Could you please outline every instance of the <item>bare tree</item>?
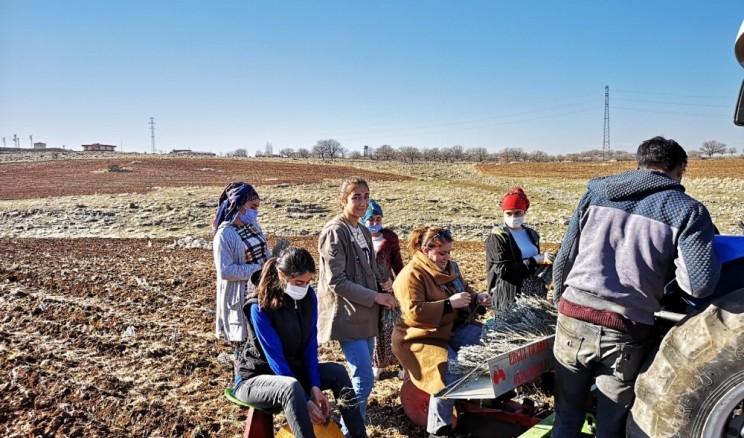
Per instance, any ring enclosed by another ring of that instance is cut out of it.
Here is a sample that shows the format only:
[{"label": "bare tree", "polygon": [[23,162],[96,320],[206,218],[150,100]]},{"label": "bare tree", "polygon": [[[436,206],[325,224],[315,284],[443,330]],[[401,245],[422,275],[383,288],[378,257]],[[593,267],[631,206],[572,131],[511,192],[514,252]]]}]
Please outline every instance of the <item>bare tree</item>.
[{"label": "bare tree", "polygon": [[700,150],[700,152],[710,158],[715,154],[721,154],[723,155],[726,151],[726,145],[720,142],[713,140],[708,141],[704,142]]},{"label": "bare tree", "polygon": [[280,154],[281,156],[292,157],[295,155],[295,152],[293,148],[284,148],[280,150]]},{"label": "bare tree", "polygon": [[265,148],[265,156],[270,157],[274,156],[273,155],[273,146],[271,142],[267,142]]},{"label": "bare tree", "polygon": [[455,145],[450,148],[451,154],[451,159],[454,161],[462,161],[464,158],[464,150],[463,146],[459,145]]},{"label": "bare tree", "polygon": [[420,153],[418,149],[414,147],[410,146],[404,146],[399,148],[398,152],[400,157],[404,163],[407,162],[413,164],[415,161],[420,159]]},{"label": "bare tree", "polygon": [[728,148],[728,153],[733,156],[734,155],[737,153],[737,148],[733,147],[729,147],[731,148]]},{"label": "bare tree", "polygon": [[439,156],[442,161],[447,162],[454,161],[452,148],[441,148]]},{"label": "bare tree", "polygon": [[339,142],[333,139],[328,139],[324,140],[318,140],[314,148],[315,149],[316,147],[322,150],[322,157],[328,157],[333,161],[337,157],[342,157],[342,148]]},{"label": "bare tree", "polygon": [[578,161],[595,161],[599,162],[603,161],[604,153],[602,150],[596,149],[591,149],[593,150],[583,151],[578,153]]},{"label": "bare tree", "polygon": [[243,148],[239,148],[235,150],[232,155],[236,157],[248,157],[247,150]]},{"label": "bare tree", "polygon": [[421,151],[421,156],[422,160],[432,162],[439,161],[441,154],[439,148],[426,148]]},{"label": "bare tree", "polygon": [[319,144],[317,144],[313,146],[312,151],[312,155],[317,158],[319,158],[324,161],[327,155],[327,152],[323,146]]},{"label": "bare tree", "polygon": [[353,160],[357,160],[363,158],[362,153],[356,150],[353,150],[355,151],[351,151],[348,155],[348,158]]},{"label": "bare tree", "polygon": [[475,161],[482,162],[486,161],[489,155],[488,150],[484,147],[476,147],[470,148],[467,152],[471,159]]},{"label": "bare tree", "polygon": [[529,153],[527,158],[529,161],[538,162],[546,162],[550,160],[550,156],[545,152],[540,150],[538,150],[531,153]]},{"label": "bare tree", "polygon": [[300,148],[297,152],[297,156],[300,158],[306,159],[310,157],[311,155],[310,151],[308,149],[304,148]]},{"label": "bare tree", "polygon": [[375,152],[377,159],[385,161],[393,160],[396,156],[396,152],[392,146],[388,145],[382,145],[377,148]]},{"label": "bare tree", "polygon": [[521,148],[506,148],[497,154],[500,161],[505,163],[511,162],[522,161],[526,155]]},{"label": "bare tree", "polygon": [[634,161],[637,159],[635,153],[627,152],[629,151],[623,151],[617,150],[612,152],[612,158],[616,160],[617,161]]}]

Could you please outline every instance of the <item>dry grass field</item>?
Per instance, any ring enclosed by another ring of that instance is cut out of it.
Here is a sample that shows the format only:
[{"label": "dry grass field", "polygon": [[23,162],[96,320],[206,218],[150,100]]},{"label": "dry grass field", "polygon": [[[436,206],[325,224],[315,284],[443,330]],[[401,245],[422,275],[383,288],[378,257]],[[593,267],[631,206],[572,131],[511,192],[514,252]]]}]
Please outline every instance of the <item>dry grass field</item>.
[{"label": "dry grass field", "polygon": [[[97,159],[15,162],[0,160],[0,364],[0,436],[240,436],[245,412],[221,397],[232,378],[232,369],[218,358],[230,346],[214,339],[214,273],[211,250],[185,247],[196,241],[208,247],[209,231],[217,197],[226,181],[238,179],[254,182],[263,199],[259,220],[272,241],[283,236],[316,254],[317,232],[336,211],[334,201],[341,178],[357,173],[369,179],[372,195],[385,209],[385,222],[405,238],[413,227],[431,223],[449,226],[457,240],[454,253],[469,281],[479,290],[485,285],[485,266],[482,241],[500,216],[497,202],[509,186],[522,185],[533,202],[527,220],[541,232],[548,248],[555,249],[588,178],[624,170],[624,164],[598,165],[561,164],[447,165],[356,162],[339,165],[284,160],[167,158],[128,156]],[[744,219],[744,160],[691,161],[684,183],[691,194],[706,203],[722,233],[740,233],[737,223]],[[423,433],[404,416],[396,393],[401,382],[392,368],[376,386],[370,400],[368,433],[374,437],[414,437]],[[340,359],[339,351],[333,344],[322,347],[322,356],[330,361]],[[129,171],[107,172],[112,161]]]}]

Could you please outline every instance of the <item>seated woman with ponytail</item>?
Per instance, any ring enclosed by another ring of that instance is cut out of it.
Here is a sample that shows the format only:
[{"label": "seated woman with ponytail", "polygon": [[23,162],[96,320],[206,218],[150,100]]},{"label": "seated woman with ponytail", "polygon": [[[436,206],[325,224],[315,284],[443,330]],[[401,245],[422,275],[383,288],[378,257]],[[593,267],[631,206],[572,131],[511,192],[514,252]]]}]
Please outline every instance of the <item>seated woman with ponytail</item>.
[{"label": "seated woman with ponytail", "polygon": [[317,348],[317,300],[315,291],[309,286],[316,270],[314,260],[307,250],[296,247],[289,247],[265,263],[257,289],[247,298],[243,311],[248,321],[247,328],[248,335],[237,363],[237,376],[234,393],[237,398],[260,409],[282,408],[294,437],[314,437],[313,424],[324,424],[330,413],[330,404],[322,389],[331,389],[337,402],[342,417],[351,437],[367,437],[359,406],[354,401],[356,397],[345,367],[337,363],[319,363]]}]

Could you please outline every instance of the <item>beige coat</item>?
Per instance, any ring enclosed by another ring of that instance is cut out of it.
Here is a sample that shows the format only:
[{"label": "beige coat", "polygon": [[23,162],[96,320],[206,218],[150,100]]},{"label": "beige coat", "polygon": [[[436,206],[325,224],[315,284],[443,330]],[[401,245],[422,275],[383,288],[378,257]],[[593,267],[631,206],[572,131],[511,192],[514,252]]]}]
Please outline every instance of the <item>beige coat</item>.
[{"label": "beige coat", "polygon": [[[443,287],[457,278],[452,265],[448,264],[446,272],[442,271],[420,251],[417,251],[409,262],[396,278],[393,284],[394,294],[400,305],[402,318],[395,326],[392,337],[393,352],[403,366],[407,370],[412,381],[418,388],[430,394],[436,393],[445,386],[444,378],[447,364],[447,346],[451,336],[454,323],[458,314],[457,310],[444,314],[444,303],[455,290],[451,285]],[[476,293],[466,285],[466,290],[472,294]]]},{"label": "beige coat", "polygon": [[379,305],[374,302],[377,291],[376,266],[374,255],[374,249],[369,231],[360,223],[359,228],[364,234],[371,256],[371,263],[361,248],[355,241],[345,222],[338,215],[325,225],[320,234],[318,250],[320,258],[318,286],[318,341],[361,339],[376,336],[378,329]]}]

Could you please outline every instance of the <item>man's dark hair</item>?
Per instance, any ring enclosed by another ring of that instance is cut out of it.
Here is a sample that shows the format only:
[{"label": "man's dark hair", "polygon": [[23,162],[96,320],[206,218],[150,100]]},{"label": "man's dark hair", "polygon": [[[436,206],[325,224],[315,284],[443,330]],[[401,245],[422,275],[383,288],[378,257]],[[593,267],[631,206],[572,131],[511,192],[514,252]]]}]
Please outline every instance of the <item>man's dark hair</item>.
[{"label": "man's dark hair", "polygon": [[655,137],[645,141],[638,146],[636,157],[639,168],[649,168],[660,169],[669,172],[682,166],[686,166],[688,159],[686,152],[676,141],[659,136]]}]

